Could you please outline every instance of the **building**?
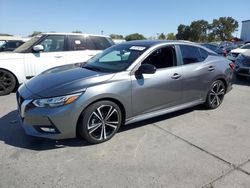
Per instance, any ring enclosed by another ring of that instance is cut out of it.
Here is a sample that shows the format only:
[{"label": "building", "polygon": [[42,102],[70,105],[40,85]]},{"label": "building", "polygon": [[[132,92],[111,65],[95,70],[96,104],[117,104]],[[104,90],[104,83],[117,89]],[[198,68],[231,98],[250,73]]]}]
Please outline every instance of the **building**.
[{"label": "building", "polygon": [[244,20],[246,21],[242,21],[241,37],[242,40],[246,42],[250,42],[250,20]]}]

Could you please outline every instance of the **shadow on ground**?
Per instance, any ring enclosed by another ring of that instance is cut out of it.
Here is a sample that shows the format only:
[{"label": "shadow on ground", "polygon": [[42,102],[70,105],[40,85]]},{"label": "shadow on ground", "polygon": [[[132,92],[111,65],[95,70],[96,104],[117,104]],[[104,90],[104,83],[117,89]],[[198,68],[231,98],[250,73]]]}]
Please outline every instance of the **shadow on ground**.
[{"label": "shadow on ground", "polygon": [[[81,138],[77,138],[62,140],[53,140],[41,138],[34,137],[26,135],[20,124],[17,120],[18,118],[18,114],[16,110],[15,110],[2,117],[0,120],[0,141],[3,141],[5,144],[20,148],[22,148],[39,151],[46,150],[56,149],[66,147],[80,147],[91,146]],[[130,130],[137,128],[160,121],[169,119],[178,116],[188,113],[194,110],[204,110],[204,106],[199,106],[187,109],[173,113],[153,118],[143,121],[136,123],[131,124],[122,126],[117,134],[122,134],[122,132]]]}]

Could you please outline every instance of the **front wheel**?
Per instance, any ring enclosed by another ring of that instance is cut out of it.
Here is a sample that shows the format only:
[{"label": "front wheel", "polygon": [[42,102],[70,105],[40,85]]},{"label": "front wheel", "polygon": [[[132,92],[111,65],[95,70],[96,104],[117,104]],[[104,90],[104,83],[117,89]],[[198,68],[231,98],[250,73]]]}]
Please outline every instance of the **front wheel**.
[{"label": "front wheel", "polygon": [[101,143],[106,141],[110,139],[115,135],[119,128],[122,123],[122,114],[120,109],[118,105],[115,103],[111,101],[99,101],[89,106],[82,114],[80,123],[79,128],[78,130],[80,134],[87,142],[95,144]]},{"label": "front wheel", "polygon": [[214,109],[220,106],[224,98],[225,92],[226,92],[225,89],[225,84],[220,80],[216,80],[211,86],[207,95],[207,98],[205,104],[209,109]]},{"label": "front wheel", "polygon": [[16,83],[17,83],[14,75],[11,73],[5,70],[0,69],[0,96],[9,94],[10,93],[16,88]]}]

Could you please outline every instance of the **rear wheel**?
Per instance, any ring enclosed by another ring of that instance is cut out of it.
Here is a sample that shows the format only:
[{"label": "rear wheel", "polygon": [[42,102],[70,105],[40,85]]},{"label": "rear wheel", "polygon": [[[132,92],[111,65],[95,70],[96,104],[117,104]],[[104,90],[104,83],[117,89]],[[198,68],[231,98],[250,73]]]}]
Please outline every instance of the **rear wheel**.
[{"label": "rear wheel", "polygon": [[95,144],[104,142],[110,139],[115,135],[119,128],[122,122],[122,116],[121,111],[118,105],[113,102],[109,101],[100,101],[91,105],[83,112],[80,123],[79,130],[80,135],[84,138],[87,142]]},{"label": "rear wheel", "polygon": [[205,104],[209,109],[214,109],[220,106],[224,98],[224,96],[226,91],[225,90],[225,84],[220,80],[216,80],[211,86],[207,95],[207,98]]},{"label": "rear wheel", "polygon": [[5,70],[0,69],[0,96],[9,94],[10,93],[15,89],[16,85],[16,80],[15,76],[11,73]]}]

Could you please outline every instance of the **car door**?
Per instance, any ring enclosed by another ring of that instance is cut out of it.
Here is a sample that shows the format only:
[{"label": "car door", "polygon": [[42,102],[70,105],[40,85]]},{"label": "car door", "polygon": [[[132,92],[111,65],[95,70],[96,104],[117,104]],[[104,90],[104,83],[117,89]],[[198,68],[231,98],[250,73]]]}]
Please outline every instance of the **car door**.
[{"label": "car door", "polygon": [[209,60],[208,52],[205,50],[199,47],[190,45],[179,45],[179,48],[181,56],[183,66],[183,101],[184,103],[191,102],[199,100],[202,100],[206,94],[206,92],[212,80],[215,76],[215,72],[216,66],[213,62]]},{"label": "car door", "polygon": [[66,64],[65,47],[65,36],[63,35],[49,35],[46,37],[36,45],[42,45],[44,48],[44,50],[39,52],[25,53],[24,57],[24,61],[26,78],[28,79],[50,68]]},{"label": "car door", "polygon": [[143,64],[147,63],[154,65],[157,69],[154,74],[148,74],[138,75],[136,74],[131,76],[132,84],[132,102],[133,112],[134,116],[170,107],[177,105],[181,103],[182,95],[182,91],[181,87],[182,83],[182,67],[178,66],[176,52],[174,46],[165,46],[167,47],[160,48],[151,53],[142,63]]}]

